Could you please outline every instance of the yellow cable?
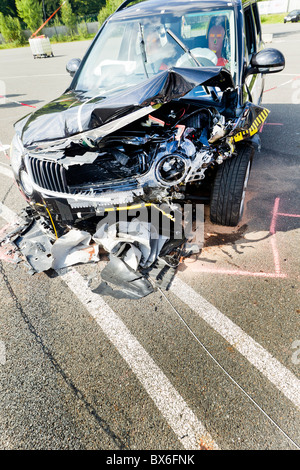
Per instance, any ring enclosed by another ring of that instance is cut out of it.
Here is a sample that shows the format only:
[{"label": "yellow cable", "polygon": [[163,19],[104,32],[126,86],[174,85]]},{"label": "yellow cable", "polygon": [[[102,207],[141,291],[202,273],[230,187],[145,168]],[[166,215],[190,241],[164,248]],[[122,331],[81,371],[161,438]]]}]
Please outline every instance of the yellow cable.
[{"label": "yellow cable", "polygon": [[58,237],[55,225],[52,217],[50,212],[45,203],[43,204],[36,203],[36,205],[41,206],[39,207],[44,207],[46,210],[48,214],[53,227],[55,234],[57,240],[58,238]]},{"label": "yellow cable", "polygon": [[104,208],[104,211],[108,212],[115,211],[128,210],[133,209],[137,209],[145,207],[149,207],[152,206],[158,210],[165,216],[172,220],[174,223],[175,219],[171,214],[168,214],[155,204],[153,203],[145,203],[143,204],[136,204],[136,205],[113,208]]},{"label": "yellow cable", "polygon": [[[124,210],[137,209],[145,207],[150,207],[152,206],[159,211],[165,216],[174,222],[175,222],[175,218],[170,214],[167,213],[157,206],[156,204],[152,203],[145,203],[143,204],[138,204],[130,206],[119,207],[113,208],[106,208],[103,210],[107,212],[114,211],[119,211]],[[55,225],[52,217],[50,212],[45,203],[44,204],[36,203],[37,206],[44,207],[46,210],[48,214],[54,230],[56,238],[58,238],[58,237]]]}]

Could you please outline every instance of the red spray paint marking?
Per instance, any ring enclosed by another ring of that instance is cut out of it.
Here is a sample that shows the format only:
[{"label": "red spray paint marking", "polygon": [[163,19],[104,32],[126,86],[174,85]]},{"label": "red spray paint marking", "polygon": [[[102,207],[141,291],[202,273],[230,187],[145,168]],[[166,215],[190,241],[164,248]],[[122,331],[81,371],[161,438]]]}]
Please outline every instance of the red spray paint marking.
[{"label": "red spray paint marking", "polygon": [[293,214],[281,213],[279,211],[277,215],[279,216],[292,217],[296,218],[300,218],[300,214]]},{"label": "red spray paint marking", "polygon": [[272,235],[276,233],[276,224],[278,215],[278,211],[280,198],[276,198],[274,204],[272,214],[273,214],[272,217],[271,223],[269,231]]},{"label": "red spray paint marking", "polygon": [[276,237],[275,238],[276,231],[276,227],[278,216],[295,217],[300,217],[300,215],[298,214],[292,214],[282,213],[278,212],[279,206],[280,198],[276,198],[275,201],[273,209],[273,214],[271,223],[270,227],[271,239],[271,243],[275,268],[275,271],[278,275],[280,272],[280,266],[279,253],[277,248]]},{"label": "red spray paint marking", "polygon": [[269,231],[271,235],[271,239],[270,239],[273,255],[273,257],[275,269],[276,274],[279,274],[281,270],[280,269],[280,262],[279,253],[277,247],[276,239],[275,235],[276,231],[276,226],[278,214],[278,210],[280,198],[276,198],[275,201],[273,209],[273,214]]},{"label": "red spray paint marking", "polygon": [[[0,260],[13,263],[16,259],[16,255],[14,251],[12,246],[4,245],[5,246],[0,246]],[[8,223],[0,229],[0,239],[4,239],[6,235],[10,233],[12,229],[12,224]]]},{"label": "red spray paint marking", "polygon": [[287,278],[287,274],[281,272],[279,251],[277,246],[276,233],[276,227],[278,216],[292,217],[299,218],[300,214],[294,214],[282,213],[278,211],[279,207],[280,199],[278,196],[275,200],[272,212],[272,218],[269,230],[270,236],[271,234],[270,241],[272,251],[274,266],[274,272],[254,272],[241,270],[237,269],[233,270],[220,268],[213,268],[202,266],[192,267],[194,261],[190,263],[186,260],[186,265],[191,265],[193,271],[198,272],[210,273],[215,274],[222,274],[242,276],[258,277],[275,278]]},{"label": "red spray paint marking", "polygon": [[[212,268],[200,266],[199,267],[195,267],[193,268],[193,272],[198,272],[210,274],[217,274],[239,276],[257,277],[270,278],[285,278],[288,276],[287,275],[283,273],[271,272],[262,272],[264,271],[256,272],[240,270],[238,269],[234,270],[219,268]],[[190,265],[188,264],[190,263],[186,262],[186,266]]]},{"label": "red spray paint marking", "polygon": [[0,95],[0,98],[4,98],[8,101],[16,104],[29,107],[34,108],[36,108],[36,106],[31,105],[21,102],[13,100],[12,100],[8,98],[4,95]]},{"label": "red spray paint marking", "polygon": [[11,251],[13,250],[9,250],[4,246],[0,246],[0,260],[12,263],[16,263],[16,257],[15,252]]},{"label": "red spray paint marking", "polygon": [[266,123],[264,122],[261,127],[259,131],[260,133],[262,132],[265,125],[278,126],[283,126],[283,123]]},{"label": "red spray paint marking", "polygon": [[275,86],[269,89],[264,91],[264,93],[271,91],[286,85],[294,81],[299,79],[300,78],[300,74],[299,76],[297,76],[292,79],[288,80],[288,81],[281,84],[277,86]]}]

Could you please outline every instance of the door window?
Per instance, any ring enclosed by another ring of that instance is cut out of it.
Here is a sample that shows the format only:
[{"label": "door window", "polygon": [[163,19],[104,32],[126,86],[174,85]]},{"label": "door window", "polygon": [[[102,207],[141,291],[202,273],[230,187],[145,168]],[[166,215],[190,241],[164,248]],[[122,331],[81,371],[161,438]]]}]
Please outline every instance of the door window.
[{"label": "door window", "polygon": [[256,42],[256,36],[255,31],[254,20],[251,8],[249,5],[244,11],[244,23],[245,27],[246,43],[246,54],[248,57],[248,63],[253,53],[254,54],[255,53],[257,49]]}]

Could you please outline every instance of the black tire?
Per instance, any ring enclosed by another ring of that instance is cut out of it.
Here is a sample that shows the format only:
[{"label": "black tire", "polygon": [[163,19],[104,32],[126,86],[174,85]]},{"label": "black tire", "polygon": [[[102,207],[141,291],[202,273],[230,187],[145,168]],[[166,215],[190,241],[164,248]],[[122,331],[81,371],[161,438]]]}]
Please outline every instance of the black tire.
[{"label": "black tire", "polygon": [[251,167],[254,150],[252,146],[248,144],[244,144],[239,146],[237,155],[225,161],[218,167],[211,191],[210,208],[210,218],[213,223],[226,226],[236,226],[240,220],[243,214],[245,194]]}]

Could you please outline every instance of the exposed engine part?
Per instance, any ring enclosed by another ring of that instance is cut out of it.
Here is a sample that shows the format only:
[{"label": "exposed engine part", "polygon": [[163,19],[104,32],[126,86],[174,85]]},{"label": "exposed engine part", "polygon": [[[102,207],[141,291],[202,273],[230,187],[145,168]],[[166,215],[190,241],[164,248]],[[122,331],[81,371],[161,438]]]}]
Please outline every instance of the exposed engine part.
[{"label": "exposed engine part", "polygon": [[158,181],[163,185],[169,186],[173,186],[181,183],[184,179],[187,173],[187,163],[186,156],[178,152],[170,155],[167,155],[160,159],[156,166],[155,171],[156,177]]}]

